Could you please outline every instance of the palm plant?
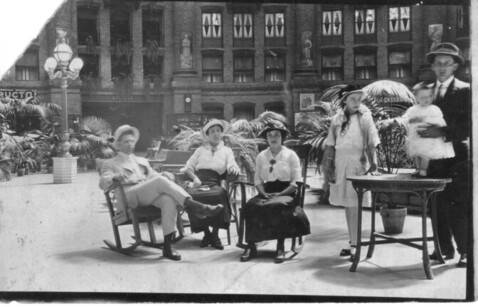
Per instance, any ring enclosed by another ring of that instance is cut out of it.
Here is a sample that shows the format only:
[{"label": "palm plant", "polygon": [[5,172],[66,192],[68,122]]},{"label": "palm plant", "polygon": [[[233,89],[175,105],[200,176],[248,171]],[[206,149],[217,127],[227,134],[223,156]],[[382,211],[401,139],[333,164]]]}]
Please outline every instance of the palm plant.
[{"label": "palm plant", "polygon": [[316,170],[320,172],[320,166],[325,147],[325,142],[330,126],[332,117],[335,115],[339,106],[339,92],[347,85],[335,85],[325,90],[316,105],[316,109],[324,115],[317,119],[308,119],[297,122],[295,129],[298,136],[305,144],[311,144],[312,146],[309,155],[309,161],[316,163],[317,168]]},{"label": "palm plant", "polygon": [[22,148],[14,138],[8,133],[5,131],[0,139],[0,181],[7,181],[11,180],[11,170],[12,164],[22,153]]},{"label": "palm plant", "polygon": [[110,142],[111,134],[111,125],[104,119],[94,116],[89,116],[84,118],[79,122],[75,123],[75,126],[72,132],[70,141],[71,145],[70,152],[74,155],[82,155],[90,159],[101,158],[103,159],[111,157],[114,153],[111,141]]},{"label": "palm plant", "polygon": [[[365,86],[364,90],[367,94],[364,100],[364,104],[366,104],[372,112],[372,116],[376,121],[386,119],[398,117],[402,115],[407,109],[416,103],[414,96],[406,86],[398,82],[387,80],[380,80]],[[399,168],[408,167],[413,165],[411,160],[407,156],[405,151],[406,131],[404,127],[394,127],[390,129],[379,129],[379,135],[381,143],[378,147],[378,162],[387,173],[397,172]]]},{"label": "palm plant", "polygon": [[52,115],[57,115],[61,112],[61,107],[53,103],[40,102],[37,98],[33,97],[22,99],[18,99],[4,98],[0,99],[0,113],[5,117],[5,121],[12,127],[16,122],[18,118],[24,115],[30,115],[28,114],[39,115],[43,120]]}]

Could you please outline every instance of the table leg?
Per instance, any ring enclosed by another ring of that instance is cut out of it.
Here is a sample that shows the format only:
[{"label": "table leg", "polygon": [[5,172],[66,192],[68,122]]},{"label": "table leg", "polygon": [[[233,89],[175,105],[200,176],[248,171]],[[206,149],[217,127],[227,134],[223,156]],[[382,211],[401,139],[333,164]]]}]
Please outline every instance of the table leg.
[{"label": "table leg", "polygon": [[422,191],[421,195],[422,209],[422,251],[423,265],[427,279],[434,279],[434,277],[432,271],[431,271],[429,255],[427,241],[427,204],[428,200],[426,191]]},{"label": "table leg", "polygon": [[436,199],[437,193],[435,192],[431,192],[433,193],[430,199],[431,203],[430,204],[430,208],[432,227],[434,246],[435,253],[437,256],[439,263],[443,264],[446,262],[445,261],[441,252],[441,249],[438,238],[437,223],[437,217],[436,213],[437,209]]},{"label": "table leg", "polygon": [[356,188],[356,190],[358,198],[358,213],[357,234],[357,241],[355,258],[349,271],[351,272],[355,272],[357,268],[359,260],[360,260],[361,248],[361,243],[362,221],[362,206],[364,190],[361,188]]},{"label": "table leg", "polygon": [[379,194],[375,192],[371,192],[372,196],[371,213],[371,226],[370,243],[367,254],[366,258],[371,258],[373,254],[375,245],[375,225],[376,221],[375,217],[376,213],[376,199],[378,195]]}]

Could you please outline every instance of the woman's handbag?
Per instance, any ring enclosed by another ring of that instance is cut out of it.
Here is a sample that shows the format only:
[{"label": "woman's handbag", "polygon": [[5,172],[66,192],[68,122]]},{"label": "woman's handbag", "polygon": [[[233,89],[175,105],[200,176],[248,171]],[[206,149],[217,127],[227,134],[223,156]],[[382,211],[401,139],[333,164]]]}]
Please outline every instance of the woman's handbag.
[{"label": "woman's handbag", "polygon": [[336,147],[327,145],[325,148],[324,153],[322,160],[322,169],[324,174],[324,178],[326,182],[335,183],[335,148]]}]

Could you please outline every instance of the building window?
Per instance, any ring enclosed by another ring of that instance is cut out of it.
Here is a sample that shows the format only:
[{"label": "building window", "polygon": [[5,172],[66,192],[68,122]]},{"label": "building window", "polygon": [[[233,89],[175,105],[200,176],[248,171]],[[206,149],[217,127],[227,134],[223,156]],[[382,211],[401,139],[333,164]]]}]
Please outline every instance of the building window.
[{"label": "building window", "polygon": [[359,53],[355,55],[355,79],[362,79],[367,80],[372,79],[376,79],[376,53]]},{"label": "building window", "polygon": [[252,38],[253,36],[253,21],[252,14],[234,14],[234,37],[235,39],[240,38]]},{"label": "building window", "polygon": [[458,37],[469,36],[470,33],[469,28],[470,13],[469,10],[470,10],[469,6],[458,6],[457,9],[457,35]]},{"label": "building window", "polygon": [[113,79],[121,75],[122,80],[123,79],[131,74],[131,66],[133,50],[131,39],[131,20],[130,11],[122,9],[118,7],[110,7],[110,23],[111,41],[110,39],[111,47],[111,74]]},{"label": "building window", "polygon": [[82,81],[82,85],[81,90],[84,92],[92,93],[99,89],[101,85],[99,75],[99,55],[91,54],[79,54],[79,56],[83,61],[83,66],[80,72],[80,77]]},{"label": "building window", "polygon": [[162,82],[163,78],[163,57],[161,56],[157,56],[154,60],[154,62],[150,57],[144,56],[143,57],[143,75],[145,82],[149,82],[151,84],[155,84],[155,85]]},{"label": "building window", "polygon": [[213,83],[223,82],[223,60],[222,56],[203,56],[202,61],[202,77],[204,82]]},{"label": "building window", "polygon": [[250,47],[254,46],[253,31],[254,27],[253,22],[253,15],[250,13],[235,13],[233,17],[233,27],[234,47]]},{"label": "building window", "polygon": [[220,119],[224,118],[224,105],[221,103],[203,103],[202,106],[202,112],[207,114],[210,115],[211,115],[211,117]]},{"label": "building window", "polygon": [[265,56],[265,82],[281,82],[285,81],[286,69],[286,60],[285,55],[277,54],[272,51],[268,51],[268,52]]},{"label": "building window", "polygon": [[462,78],[468,79],[471,73],[470,53],[470,47],[462,47],[460,48],[462,51],[462,55],[465,61],[465,63],[464,64],[459,66],[458,70],[457,75],[462,76]]},{"label": "building window", "polygon": [[411,24],[410,7],[389,7],[389,41],[396,41],[411,40]]},{"label": "building window", "polygon": [[99,42],[98,36],[97,19],[98,12],[98,8],[91,7],[87,7],[79,6],[77,9],[77,21],[78,43],[80,45],[93,46],[97,46]]},{"label": "building window", "polygon": [[245,82],[254,82],[254,57],[252,56],[241,56],[235,55],[234,58],[234,82],[242,83]]},{"label": "building window", "polygon": [[233,117],[237,119],[243,119],[250,120],[254,119],[255,115],[254,111],[255,107],[253,103],[238,103],[233,106]]},{"label": "building window", "polygon": [[411,51],[389,51],[389,62],[388,73],[389,77],[394,78],[405,78],[411,76]]},{"label": "building window", "polygon": [[205,38],[221,38],[222,36],[222,17],[221,13],[203,13],[202,16],[202,37]]},{"label": "building window", "polygon": [[342,11],[338,10],[331,11],[323,11],[322,16],[322,40],[325,45],[335,45],[343,43],[343,24]]},{"label": "building window", "polygon": [[329,81],[339,80],[343,80],[343,54],[323,54],[322,57],[322,79]]},{"label": "building window", "polygon": [[285,29],[285,20],[284,13],[266,13],[265,16],[265,35],[267,38],[278,37],[284,37]]},{"label": "building window", "polygon": [[265,111],[271,111],[286,116],[285,107],[284,108],[284,103],[280,101],[276,101],[278,102],[273,102],[265,103],[264,105]]},{"label": "building window", "polygon": [[410,31],[410,7],[391,7],[393,8],[389,8],[389,17],[390,21],[389,26],[389,32],[406,32]]},{"label": "building window", "polygon": [[81,77],[82,76],[90,76],[95,78],[99,76],[99,57],[98,55],[88,54],[79,54],[79,56],[83,61],[83,66],[80,72]]},{"label": "building window", "polygon": [[16,63],[15,69],[16,73],[16,81],[35,81],[39,80],[39,60],[38,51],[31,50],[27,50],[20,59]]},{"label": "building window", "polygon": [[283,46],[286,44],[285,35],[285,30],[286,26],[285,21],[285,12],[265,12],[265,45],[270,47],[277,46]]},{"label": "building window", "polygon": [[362,10],[355,10],[355,24],[354,28],[355,38],[355,42],[361,44],[372,43],[376,43],[376,18],[375,9],[364,9]]},{"label": "building window", "polygon": [[142,32],[143,38],[143,42],[146,48],[151,48],[155,46],[158,47],[164,47],[163,32],[163,11],[159,10],[143,9],[142,27],[143,33]]}]

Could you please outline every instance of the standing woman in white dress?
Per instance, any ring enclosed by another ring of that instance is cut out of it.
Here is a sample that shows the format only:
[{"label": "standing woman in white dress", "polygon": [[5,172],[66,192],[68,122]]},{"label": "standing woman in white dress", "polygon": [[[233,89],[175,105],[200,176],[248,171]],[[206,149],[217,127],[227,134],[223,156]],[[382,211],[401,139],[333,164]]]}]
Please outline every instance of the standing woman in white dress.
[{"label": "standing woman in white dress", "polygon": [[[329,200],[331,204],[345,207],[346,218],[350,241],[348,246],[341,250],[340,256],[350,256],[352,262],[355,256],[355,248],[357,243],[358,201],[357,195],[351,183],[346,178],[350,176],[358,176],[377,170],[377,160],[376,147],[380,142],[377,130],[373,121],[370,110],[361,103],[364,93],[358,86],[348,85],[339,93],[340,101],[340,107],[335,116],[333,117],[325,145],[335,149],[335,158],[329,157],[335,163],[326,163],[332,166],[331,178],[326,178],[330,184],[330,196]],[[364,193],[363,204],[365,205],[371,202],[370,192]]]}]

